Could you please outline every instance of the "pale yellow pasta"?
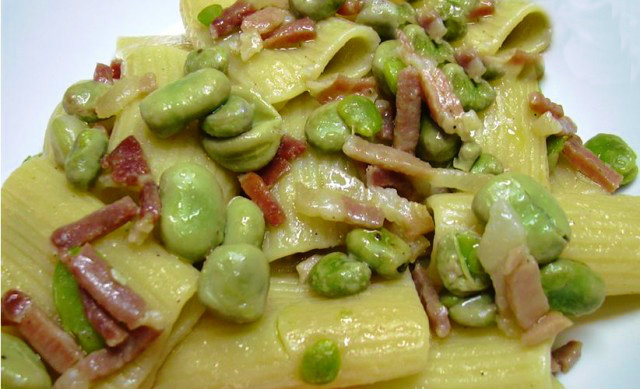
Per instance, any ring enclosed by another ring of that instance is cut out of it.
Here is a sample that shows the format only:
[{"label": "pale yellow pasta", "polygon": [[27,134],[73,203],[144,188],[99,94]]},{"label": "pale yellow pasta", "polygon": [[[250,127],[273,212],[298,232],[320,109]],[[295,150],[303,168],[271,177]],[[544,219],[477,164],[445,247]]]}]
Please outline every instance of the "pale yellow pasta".
[{"label": "pale yellow pasta", "polygon": [[127,36],[119,37],[116,44],[116,57],[121,58],[125,58],[130,55],[132,51],[147,46],[166,46],[179,48],[185,50],[190,50],[192,47],[190,41],[183,35],[160,35],[158,36]]},{"label": "pale yellow pasta", "polygon": [[307,286],[300,284],[295,274],[277,274],[272,277],[267,310],[260,321],[245,325],[232,324],[205,315],[192,332],[171,354],[158,374],[155,388],[215,388],[238,387],[266,388],[311,387],[299,378],[298,368],[304,348],[318,338],[331,338],[338,343],[342,359],[340,372],[336,380],[323,387],[343,387],[379,381],[417,373],[426,367],[429,344],[429,331],[426,316],[415,292],[414,286],[408,274],[398,280],[377,282],[360,294],[339,299],[327,299],[313,296]]},{"label": "pale yellow pasta", "polygon": [[549,178],[551,190],[553,194],[557,195],[569,193],[584,194],[608,194],[608,192],[602,187],[578,171],[573,167],[561,156],[553,173],[551,173]]}]

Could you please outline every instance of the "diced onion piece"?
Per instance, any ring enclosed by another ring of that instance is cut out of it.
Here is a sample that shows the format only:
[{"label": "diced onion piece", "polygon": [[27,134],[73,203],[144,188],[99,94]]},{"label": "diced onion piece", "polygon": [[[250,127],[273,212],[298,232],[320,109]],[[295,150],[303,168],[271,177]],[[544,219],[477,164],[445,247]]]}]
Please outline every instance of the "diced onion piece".
[{"label": "diced onion piece", "polygon": [[303,261],[302,261],[296,265],[296,269],[298,273],[300,283],[302,284],[306,283],[310,273],[314,266],[322,259],[323,255],[316,254],[311,256]]},{"label": "diced onion piece", "polygon": [[95,109],[99,118],[107,118],[117,114],[129,104],[141,96],[149,93],[157,88],[155,73],[147,73],[140,76],[128,76],[118,81],[104,94],[98,98]]}]

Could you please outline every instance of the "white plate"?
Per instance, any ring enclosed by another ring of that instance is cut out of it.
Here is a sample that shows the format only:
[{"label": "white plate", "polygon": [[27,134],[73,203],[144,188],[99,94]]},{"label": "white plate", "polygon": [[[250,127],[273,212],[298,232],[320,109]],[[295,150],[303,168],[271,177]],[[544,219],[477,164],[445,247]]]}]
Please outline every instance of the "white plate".
[{"label": "white plate", "polygon": [[[109,62],[115,50],[116,37],[124,35],[153,35],[180,32],[181,26],[177,0],[80,0],[36,1],[4,0],[2,4],[2,177],[2,181],[28,157],[41,151],[45,129],[49,116],[67,87],[77,80],[91,78],[96,62]],[[553,46],[545,55],[546,73],[543,88],[546,95],[563,105],[567,113],[578,123],[581,135],[587,139],[599,132],[612,132],[621,135],[636,151],[640,152],[640,125],[637,117],[640,105],[640,0],[538,0],[552,16],[554,27]],[[576,338],[584,342],[582,359],[568,375],[560,376],[560,380],[569,388],[627,388],[640,386],[640,297],[623,297],[610,300],[601,312],[573,328],[563,338]],[[640,179],[625,192],[640,195]]]}]

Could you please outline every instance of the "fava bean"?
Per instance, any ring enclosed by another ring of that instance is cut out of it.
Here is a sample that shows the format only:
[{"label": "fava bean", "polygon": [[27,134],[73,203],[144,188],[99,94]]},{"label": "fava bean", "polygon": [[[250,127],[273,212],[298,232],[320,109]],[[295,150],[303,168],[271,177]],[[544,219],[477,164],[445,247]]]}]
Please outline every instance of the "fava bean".
[{"label": "fava bean", "polygon": [[179,132],[191,121],[204,116],[214,110],[228,99],[231,87],[228,78],[218,70],[210,68],[204,68],[189,74],[178,80],[161,87],[145,97],[140,104],[140,114],[147,125],[158,137],[167,138]]},{"label": "fava bean", "polygon": [[104,130],[100,127],[84,129],[77,137],[70,151],[65,160],[65,173],[68,180],[72,185],[79,189],[86,190],[92,185],[99,174],[101,169],[101,159],[107,150],[108,144],[108,138]]},{"label": "fava bean", "polygon": [[352,259],[342,253],[336,252],[324,256],[312,269],[309,275],[309,283],[312,290],[321,295],[332,298],[352,295],[360,292],[367,288],[369,284],[371,275],[371,271],[366,263],[360,262]]},{"label": "fava bean", "polygon": [[257,205],[249,199],[239,196],[232,199],[227,206],[226,213],[226,217],[225,234],[223,244],[232,244],[245,243],[261,248],[265,231],[265,222],[263,213]]},{"label": "fava bean", "polygon": [[438,127],[428,115],[423,115],[421,122],[421,129],[417,151],[417,155],[425,161],[437,164],[445,164],[453,159],[458,153],[461,142],[460,137],[454,134],[448,134]]},{"label": "fava bean", "polygon": [[198,295],[201,302],[208,308],[218,315],[228,320],[238,323],[245,323],[255,321],[263,315],[265,309],[270,280],[269,264],[262,251],[254,246],[247,244],[231,244],[218,247],[208,255],[201,272],[198,287]]},{"label": "fava bean", "polygon": [[339,102],[331,102],[316,109],[308,118],[305,128],[305,132],[307,139],[311,145],[327,152],[332,152],[341,151],[343,145],[347,138],[352,134],[340,116],[337,109]]},{"label": "fava bean", "polygon": [[365,3],[363,8],[356,18],[357,23],[366,25],[372,27],[380,36],[383,40],[395,38],[396,29],[400,26],[401,20],[401,16],[397,5],[387,0],[370,0]]},{"label": "fava bean", "polygon": [[278,149],[282,135],[280,128],[281,124],[281,120],[275,119],[255,124],[251,130],[238,136],[226,139],[217,139],[208,137],[203,140],[203,145],[205,150],[210,157],[219,164],[228,169],[234,172],[245,172],[257,170],[267,165],[274,157]]},{"label": "fava bean", "polygon": [[477,256],[476,251],[480,241],[480,236],[471,231],[466,231],[462,232],[451,232],[444,236],[438,243],[435,258],[437,269],[444,286],[452,293],[459,296],[464,296],[484,290],[491,286],[491,281],[488,275],[483,268]]},{"label": "fava bean", "polygon": [[548,161],[549,171],[552,172],[554,171],[556,167],[561,153],[568,138],[567,136],[562,136],[550,135],[546,140]]},{"label": "fava bean", "polygon": [[228,68],[229,55],[229,50],[226,46],[216,45],[218,46],[209,47],[192,51],[187,56],[184,67],[184,73],[188,74],[204,68],[212,68],[220,71],[226,73]]},{"label": "fava bean", "polygon": [[212,173],[204,167],[194,163],[183,162],[174,165],[163,172],[160,181],[160,195],[162,207],[160,229],[162,239],[167,249],[191,262],[195,262],[203,258],[210,249],[217,246],[222,242],[225,223],[224,210],[224,204],[220,187]]},{"label": "fava bean", "polygon": [[470,171],[471,173],[482,174],[489,174],[496,175],[504,173],[504,168],[502,164],[496,157],[491,154],[487,153],[482,153],[476,161]]},{"label": "fava bean", "polygon": [[448,42],[436,43],[428,36],[423,28],[415,24],[409,24],[403,28],[403,31],[409,39],[416,52],[422,56],[435,60],[439,64],[443,63],[446,61],[452,62],[454,60],[453,53],[453,49]]},{"label": "fava bean", "polygon": [[482,153],[482,147],[475,142],[471,141],[472,142],[465,142],[459,150],[458,157],[454,159],[453,166],[457,169],[468,172],[472,167]]},{"label": "fava bean", "polygon": [[340,351],[336,342],[329,339],[321,339],[306,347],[301,362],[299,371],[303,380],[309,384],[318,385],[326,384],[334,381],[339,373],[341,365]]},{"label": "fava bean", "polygon": [[436,0],[436,10],[443,19],[447,32],[444,38],[449,41],[453,41],[463,37],[467,31],[467,16],[472,7],[476,4],[476,0]]},{"label": "fava bean", "polygon": [[415,8],[407,2],[402,2],[398,4],[397,3],[399,19],[399,23],[400,27],[409,24],[418,24],[416,16],[417,16]]},{"label": "fava bean", "polygon": [[571,316],[580,316],[592,313],[598,309],[602,304],[605,298],[605,285],[602,279],[586,265],[579,262],[566,259],[560,259],[545,266],[541,270],[541,282],[546,296],[552,309]]},{"label": "fava bean", "polygon": [[337,11],[346,0],[289,0],[290,9],[299,15],[306,16],[317,21],[328,18],[335,15]]},{"label": "fava bean", "polygon": [[443,291],[439,296],[440,301],[445,307],[450,308],[453,306],[463,302],[465,299],[461,297],[451,294],[448,290],[444,289],[444,293]]},{"label": "fava bean", "polygon": [[87,124],[75,116],[67,114],[63,114],[57,117],[51,122],[50,135],[49,133],[52,148],[55,160],[58,165],[64,166],[66,158],[70,152],[76,139],[81,132],[89,128]]},{"label": "fava bean", "polygon": [[631,147],[620,137],[612,134],[607,134],[601,133],[592,138],[585,143],[585,147],[594,153],[599,159],[608,164],[616,171],[624,177],[621,185],[626,185],[633,181],[636,177],[638,173],[637,156]]},{"label": "fava bean", "polygon": [[407,267],[411,256],[411,250],[408,244],[397,235],[384,228],[377,230],[355,229],[347,233],[346,242],[347,252],[356,259],[366,263],[372,269],[378,274],[384,277],[391,278],[397,277],[401,275]]},{"label": "fava bean", "polygon": [[51,387],[51,379],[39,355],[34,352],[26,343],[19,338],[4,332],[1,335],[1,352],[2,356],[1,371],[1,377],[2,387],[6,389],[38,389]]},{"label": "fava bean", "polygon": [[375,78],[386,94],[391,94],[395,95],[397,90],[398,73],[406,67],[406,66],[402,60],[398,57],[397,51],[400,46],[399,40],[390,40],[382,43],[376,49],[372,65],[372,71]]},{"label": "fava bean", "polygon": [[218,17],[222,14],[223,10],[222,6],[218,4],[213,4],[204,8],[198,13],[197,18],[205,27],[209,28],[212,22]]},{"label": "fava bean", "polygon": [[544,187],[528,176],[517,173],[504,173],[495,177],[480,190],[476,194],[473,201],[473,209],[478,218],[486,222],[489,216],[492,205],[500,199],[505,201],[512,207],[524,229],[529,250],[539,263],[544,264],[556,259],[570,239],[571,229],[566,215],[556,200]]},{"label": "fava bean", "polygon": [[467,299],[459,303],[454,305],[449,308],[449,317],[458,324],[469,327],[486,327],[495,324],[497,308],[491,296],[487,294],[482,294]]},{"label": "fava bean", "polygon": [[495,99],[496,94],[490,84],[483,80],[478,83],[470,79],[462,67],[456,64],[450,63],[441,68],[451,83],[454,91],[460,100],[465,110],[474,110],[479,112],[490,106]]},{"label": "fava bean", "polygon": [[98,100],[111,86],[107,84],[91,80],[76,83],[67,89],[63,97],[62,105],[66,113],[77,116],[82,120],[86,122],[94,122],[99,120],[95,110],[96,104]]},{"label": "fava bean", "polygon": [[357,95],[349,95],[340,101],[337,107],[337,110],[344,123],[356,133],[364,137],[372,137],[378,133],[382,128],[382,116],[374,103],[370,99]]},{"label": "fava bean", "polygon": [[239,135],[251,129],[254,113],[254,107],[242,97],[235,95],[231,95],[225,104],[220,107],[213,113],[206,117],[202,124],[202,130],[213,137],[222,138],[227,138]]}]

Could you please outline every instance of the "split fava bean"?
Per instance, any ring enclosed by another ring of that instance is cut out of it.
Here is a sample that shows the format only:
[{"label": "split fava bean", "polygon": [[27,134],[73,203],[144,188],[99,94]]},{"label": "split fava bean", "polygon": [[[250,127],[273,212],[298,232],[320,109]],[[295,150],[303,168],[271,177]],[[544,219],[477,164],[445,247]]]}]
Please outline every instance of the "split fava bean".
[{"label": "split fava bean", "polygon": [[336,342],[329,339],[320,339],[305,348],[299,370],[301,376],[304,381],[310,384],[317,385],[327,384],[335,380],[340,371],[341,363],[340,351]]},{"label": "split fava bean", "polygon": [[181,131],[190,121],[200,118],[213,111],[228,99],[231,87],[228,78],[218,70],[210,68],[204,68],[189,74],[178,80],[161,87],[145,97],[140,104],[140,112],[143,119],[151,131],[161,138],[167,138]]},{"label": "split fava bean", "polygon": [[208,308],[218,315],[228,320],[239,323],[245,323],[255,321],[263,315],[265,309],[270,280],[269,266],[266,257],[260,249],[248,244],[230,244],[217,247],[208,255],[201,271],[198,288],[198,295],[201,302]]},{"label": "split fava bean", "polygon": [[345,1],[346,0],[289,0],[290,9],[299,15],[306,16],[317,21],[328,18],[335,15],[335,14]]},{"label": "split fava bean", "polygon": [[428,162],[438,164],[445,164],[453,159],[459,152],[461,142],[460,137],[454,134],[448,134],[438,127],[428,115],[424,115],[421,120],[421,129],[417,151],[419,157]]},{"label": "split fava bean", "polygon": [[472,167],[476,161],[480,156],[482,152],[481,146],[476,143],[477,142],[465,142],[460,149],[458,153],[458,157],[454,159],[453,166],[457,169],[468,172]]},{"label": "split fava bean", "polygon": [[245,243],[261,248],[265,231],[265,222],[263,213],[257,205],[249,199],[239,196],[232,199],[227,206],[226,213],[225,235],[223,241],[223,245]]},{"label": "split fava bean", "polygon": [[226,73],[228,68],[229,54],[230,56],[229,50],[226,46],[216,45],[218,46],[209,47],[192,51],[187,56],[184,67],[184,73],[187,74],[192,73],[198,70],[206,68],[212,68],[220,71]]},{"label": "split fava bean", "polygon": [[397,91],[397,87],[398,75],[406,66],[402,60],[398,56],[397,51],[400,46],[400,42],[397,40],[391,40],[383,42],[379,45],[375,52],[372,67],[372,72],[378,83],[386,93],[395,95]]},{"label": "split fava bean", "polygon": [[305,128],[306,137],[310,144],[319,149],[328,152],[337,152],[342,150],[342,147],[346,140],[351,134],[349,129],[342,119],[337,109],[339,102],[331,102],[316,109],[308,118]]},{"label": "split fava bean", "polygon": [[411,250],[408,244],[398,236],[383,228],[379,230],[356,229],[349,232],[346,238],[346,244],[348,253],[358,260],[366,263],[378,274],[384,277],[391,278],[397,277],[401,275],[407,267],[411,256]]},{"label": "split fava bean", "polygon": [[496,175],[504,173],[504,168],[502,164],[496,157],[491,154],[487,153],[482,153],[476,161],[470,171],[471,173]]},{"label": "split fava bean", "polygon": [[51,379],[39,355],[34,352],[26,343],[19,338],[10,334],[2,332],[1,337],[1,351],[2,355],[1,374],[2,387],[6,389],[39,389],[51,387]]},{"label": "split fava bean", "polygon": [[348,127],[352,129],[355,133],[365,137],[372,137],[382,129],[382,118],[380,113],[376,106],[370,99],[357,95],[350,95],[342,99],[338,104],[337,109],[340,116]]},{"label": "split fava bean", "polygon": [[575,261],[562,258],[545,266],[541,270],[541,280],[542,286],[551,308],[564,314],[572,316],[579,316],[588,314],[597,310],[603,304],[605,297],[605,285],[602,279],[585,264]]},{"label": "split fava bean", "polygon": [[415,24],[409,24],[403,28],[403,31],[409,39],[412,45],[415,49],[417,53],[424,57],[430,58],[440,64],[446,61],[453,61],[453,48],[446,42],[436,43],[428,36],[423,28]]},{"label": "split fava bean", "polygon": [[459,296],[464,296],[487,289],[491,284],[491,280],[480,264],[476,251],[480,241],[480,237],[475,233],[471,231],[465,231],[463,232],[451,232],[444,236],[438,243],[435,259],[437,269],[444,286],[452,293]]},{"label": "split fava bean", "polygon": [[360,262],[350,258],[345,253],[335,252],[324,256],[312,269],[308,278],[311,289],[322,296],[333,298],[346,296],[355,294],[360,292],[367,288],[370,282],[371,275],[371,271],[366,263]]},{"label": "split fava bean", "polygon": [[401,16],[397,5],[390,1],[386,0],[370,0],[365,3],[363,8],[356,18],[357,23],[366,25],[372,27],[379,34],[382,39],[390,39],[394,37],[396,29],[400,26],[401,20]]},{"label": "split fava bean", "polygon": [[202,130],[213,137],[220,138],[227,138],[236,136],[250,130],[253,122],[254,110],[253,105],[243,98],[232,94],[229,98],[226,103],[221,106],[214,112],[205,118],[202,124]]},{"label": "split fava bean", "polygon": [[569,241],[571,233],[569,222],[564,212],[556,200],[544,187],[528,176],[517,173],[504,173],[495,177],[480,190],[476,194],[473,201],[473,210],[478,218],[487,223],[492,205],[499,200],[504,200],[512,207],[525,231],[527,243],[530,252],[540,264],[545,264],[557,258]]},{"label": "split fava bean", "polygon": [[107,84],[91,80],[76,83],[67,89],[63,97],[62,105],[66,113],[77,116],[82,120],[86,122],[94,122],[99,120],[95,109],[98,99],[112,86]]},{"label": "split fava bean", "polygon": [[636,177],[638,173],[637,156],[633,150],[623,139],[616,135],[600,133],[592,138],[585,143],[585,147],[594,153],[600,159],[606,163],[624,177],[620,185],[626,185],[633,181]]},{"label": "split fava bean", "polygon": [[487,108],[495,100],[496,94],[490,84],[483,80],[478,83],[470,79],[462,67],[456,64],[450,63],[441,68],[449,80],[455,93],[459,98],[465,110],[474,110],[479,112]]},{"label": "split fava bean", "polygon": [[70,151],[65,160],[65,173],[68,180],[72,185],[79,189],[86,190],[92,185],[99,174],[101,169],[101,159],[107,150],[108,144],[108,138],[106,132],[100,127],[88,128],[79,133]]},{"label": "split fava bean", "polygon": [[63,114],[53,119],[50,130],[50,140],[55,160],[58,165],[64,166],[66,157],[70,152],[76,139],[81,132],[89,128],[87,124],[74,115]]},{"label": "split fava bean", "polygon": [[496,318],[497,308],[491,296],[487,294],[481,294],[476,296],[471,297],[449,307],[449,317],[458,324],[469,327],[484,327],[492,325],[496,322]]},{"label": "split fava bean", "polygon": [[204,167],[194,163],[182,162],[171,167],[162,174],[160,181],[160,195],[162,207],[160,229],[163,242],[169,251],[177,254],[191,262],[196,262],[204,257],[210,249],[217,246],[222,242],[225,223],[224,204],[220,187],[212,173]]}]

